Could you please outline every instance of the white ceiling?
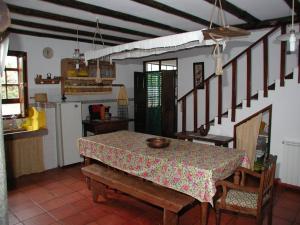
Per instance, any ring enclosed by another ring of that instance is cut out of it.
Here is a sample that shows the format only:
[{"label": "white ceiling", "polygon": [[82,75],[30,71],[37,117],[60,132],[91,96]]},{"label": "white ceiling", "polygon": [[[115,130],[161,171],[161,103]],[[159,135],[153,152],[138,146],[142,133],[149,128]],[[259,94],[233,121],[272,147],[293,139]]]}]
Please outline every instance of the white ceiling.
[{"label": "white ceiling", "polygon": [[[51,13],[70,17],[87,21],[95,22],[98,17],[101,23],[159,36],[174,34],[174,32],[163,28],[155,27],[131,21],[93,13],[86,11],[56,4],[45,1],[33,0],[19,1],[21,0],[3,0],[8,4]],[[201,29],[207,26],[179,16],[130,0],[81,0],[78,2],[87,3],[123,13],[180,29],[183,31],[192,31]],[[285,1],[288,0],[226,0],[230,3],[245,11],[260,20],[276,19],[282,17],[286,17],[291,15],[291,10]],[[213,5],[204,0],[156,0],[154,2],[163,4],[178,10],[200,18],[209,21],[213,7]],[[96,28],[81,25],[37,17],[33,16],[23,15],[19,13],[11,12],[11,18],[19,20],[65,28],[78,29],[80,38],[92,40],[92,36],[81,36],[80,31],[94,32]],[[76,35],[64,32],[47,30],[43,28],[32,28],[28,26],[21,25],[17,25],[13,23],[12,28],[19,30],[32,31],[43,33],[55,34],[63,36],[76,37]],[[122,32],[105,29],[101,29],[102,34],[131,39],[134,40],[141,40],[148,37],[130,34]],[[247,22],[230,13],[225,11],[225,15],[226,23],[230,25],[247,24]],[[108,38],[104,40],[114,44],[125,43],[122,41],[111,40]],[[220,25],[220,20],[216,14],[212,21]],[[62,2],[69,2],[69,0],[59,1]]]}]

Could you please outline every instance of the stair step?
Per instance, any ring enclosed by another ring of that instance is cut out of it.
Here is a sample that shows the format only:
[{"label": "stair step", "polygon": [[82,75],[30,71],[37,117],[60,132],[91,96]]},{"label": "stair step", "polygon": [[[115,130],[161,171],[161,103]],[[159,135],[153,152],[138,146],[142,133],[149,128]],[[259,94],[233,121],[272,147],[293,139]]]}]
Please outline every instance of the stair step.
[{"label": "stair step", "polygon": [[236,109],[242,109],[243,108],[242,103],[239,103],[236,107]]},{"label": "stair step", "polygon": [[268,87],[268,90],[275,90],[275,83],[274,83]]},{"label": "stair step", "polygon": [[210,126],[214,126],[215,122],[215,119],[214,119],[210,121],[209,124]]},{"label": "stair step", "polygon": [[251,99],[256,100],[258,100],[258,93],[257,93],[251,97]]},{"label": "stair step", "polygon": [[287,79],[293,79],[293,73],[291,73],[289,74],[284,78]]}]

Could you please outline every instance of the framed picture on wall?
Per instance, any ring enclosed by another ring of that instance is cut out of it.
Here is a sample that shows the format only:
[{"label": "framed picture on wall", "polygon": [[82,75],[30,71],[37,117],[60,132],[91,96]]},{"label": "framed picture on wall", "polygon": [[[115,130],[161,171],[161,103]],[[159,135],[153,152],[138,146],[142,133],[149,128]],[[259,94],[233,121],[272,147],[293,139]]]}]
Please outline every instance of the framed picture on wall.
[{"label": "framed picture on wall", "polygon": [[204,87],[204,62],[195,62],[197,63],[193,63],[193,75],[194,87],[198,87],[198,89],[203,89]]}]

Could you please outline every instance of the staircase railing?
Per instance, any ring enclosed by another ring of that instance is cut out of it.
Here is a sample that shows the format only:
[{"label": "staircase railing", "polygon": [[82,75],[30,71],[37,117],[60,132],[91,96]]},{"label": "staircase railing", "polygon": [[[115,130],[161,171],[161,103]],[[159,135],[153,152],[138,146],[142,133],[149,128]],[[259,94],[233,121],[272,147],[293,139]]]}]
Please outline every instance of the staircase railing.
[{"label": "staircase railing", "polygon": [[[268,95],[268,83],[269,71],[268,67],[269,63],[268,48],[269,36],[274,32],[281,27],[281,34],[286,33],[286,25],[275,27],[268,32],[259,39],[244,50],[223,66],[223,70],[231,65],[232,67],[232,77],[231,100],[231,107],[232,111],[231,116],[231,121],[235,122],[236,117],[237,99],[237,60],[245,54],[246,54],[246,60],[247,64],[246,69],[246,97],[247,107],[250,107],[251,103],[251,59],[252,49],[256,46],[262,42],[263,44],[263,86],[264,96],[267,97]],[[216,76],[214,72],[213,74],[208,77],[204,80],[205,87],[205,125],[209,125],[210,121],[209,114],[210,116],[210,97],[209,95],[210,83],[212,79],[217,78],[218,92],[217,110],[218,124],[221,124],[223,102],[222,104],[222,76]],[[198,85],[179,98],[177,102],[181,102],[182,112],[182,132],[186,132],[186,108],[187,106],[186,101],[187,97],[193,94],[194,114],[194,132],[198,131],[198,126],[197,122],[198,120],[197,93]],[[281,41],[280,68],[280,85],[284,86],[285,71],[286,61],[286,43]],[[300,82],[300,72],[299,74],[299,84]],[[298,60],[298,66],[300,63]]]}]

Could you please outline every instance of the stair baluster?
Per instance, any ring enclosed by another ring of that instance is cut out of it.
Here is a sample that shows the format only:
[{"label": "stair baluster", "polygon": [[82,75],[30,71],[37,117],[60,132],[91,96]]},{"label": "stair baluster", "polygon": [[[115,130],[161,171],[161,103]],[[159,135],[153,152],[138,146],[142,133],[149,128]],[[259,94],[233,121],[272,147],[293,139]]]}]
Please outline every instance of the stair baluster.
[{"label": "stair baluster", "polygon": [[263,85],[264,97],[268,97],[268,82],[269,70],[268,66],[269,66],[268,47],[268,37],[267,37],[263,39],[263,66]]},{"label": "stair baluster", "polygon": [[[298,82],[300,85],[300,41],[298,41],[299,45],[298,46]],[[299,25],[299,32],[300,30],[300,23]]]},{"label": "stair baluster", "polygon": [[[280,69],[280,86],[284,86],[285,73],[286,61],[286,42],[282,41],[281,44],[281,48]],[[285,34],[286,32],[286,27],[287,26],[283,25],[281,27],[281,34]]]},{"label": "stair baluster", "polygon": [[194,100],[194,132],[197,132],[198,125],[197,124],[198,118],[197,120],[198,116],[198,107],[197,100],[198,102],[197,98],[198,94],[196,93],[198,92],[196,87],[193,92]]},{"label": "stair baluster", "polygon": [[182,100],[182,132],[185,132],[186,130],[186,97],[183,97]]},{"label": "stair baluster", "polygon": [[251,66],[251,61],[252,63],[251,56],[252,58],[251,54],[252,56],[251,51],[251,49],[248,49],[247,52],[247,74],[246,74],[247,76],[246,81],[247,79],[246,83],[247,81],[246,85],[247,87],[246,91],[247,107],[250,107],[251,105],[251,76],[252,71]]},{"label": "stair baluster", "polygon": [[235,122],[236,112],[236,105],[237,89],[237,61],[235,58],[232,63],[232,99],[231,104],[232,102],[231,109],[232,107],[231,121],[234,122]]},{"label": "stair baluster", "polygon": [[219,76],[218,79],[218,124],[221,124],[222,114],[222,76]]},{"label": "stair baluster", "polygon": [[210,79],[209,79],[205,81],[205,106],[206,104],[205,110],[206,108],[205,113],[206,111],[205,116],[205,118],[206,130],[208,125],[209,127],[209,122],[210,106],[210,101],[209,90],[210,84],[209,86],[210,82]]}]

